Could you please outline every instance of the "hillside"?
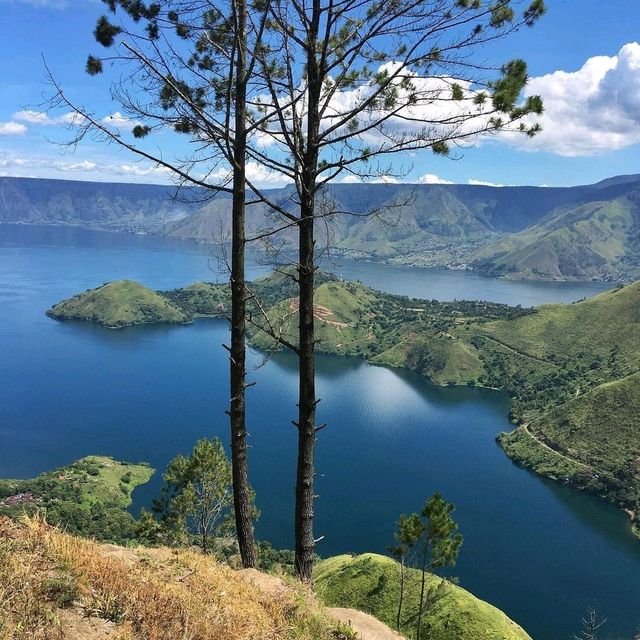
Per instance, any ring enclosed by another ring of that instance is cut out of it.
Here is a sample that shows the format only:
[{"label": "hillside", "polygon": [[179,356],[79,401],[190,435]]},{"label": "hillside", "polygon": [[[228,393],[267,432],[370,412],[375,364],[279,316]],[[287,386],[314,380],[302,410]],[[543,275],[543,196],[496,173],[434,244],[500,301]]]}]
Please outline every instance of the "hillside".
[{"label": "hillside", "polygon": [[[544,475],[596,493],[602,494],[623,505],[636,517],[640,500],[640,372],[622,379],[600,385],[586,393],[548,411],[512,432],[500,435],[500,442],[508,455],[518,462]],[[637,532],[639,523],[634,519]]]},{"label": "hillside", "polygon": [[[364,554],[357,556],[342,555],[319,562],[314,571],[316,591],[326,604],[333,606],[351,607],[372,614],[391,627],[395,627],[399,593],[399,564],[390,558],[375,554]],[[530,636],[520,627],[499,610],[462,589],[433,575],[429,575],[427,585],[431,602],[428,606],[427,620],[424,632],[426,637],[436,640],[448,638],[473,638],[477,640],[530,640]],[[415,618],[418,608],[421,573],[415,569],[408,569],[401,629],[409,638],[415,630]]]},{"label": "hillside", "polygon": [[[187,550],[103,545],[53,529],[36,517],[18,524],[0,516],[0,640],[47,640],[51,639],[88,640],[175,640],[182,637],[197,640],[393,640],[399,636],[383,625],[352,609],[358,602],[383,620],[388,617],[380,604],[382,600],[391,608],[395,595],[396,563],[381,556],[361,556],[351,561],[347,557],[331,558],[319,564],[314,585],[329,605],[340,604],[340,609],[324,608],[311,591],[295,582],[249,570],[237,571],[209,556]],[[498,637],[507,640],[524,640],[530,637],[500,611],[451,584],[439,604],[428,612],[429,628],[437,631],[439,640],[473,640]],[[382,596],[367,596],[367,583],[375,576],[369,571],[349,571],[346,565],[359,566],[365,558],[389,578],[389,587]],[[415,593],[415,577],[412,577],[411,594]]]},{"label": "hillside", "polygon": [[192,213],[193,205],[173,199],[175,189],[169,186],[101,183],[62,180],[0,177],[0,222],[39,224],[67,224],[90,228],[129,231],[148,231]]},{"label": "hillside", "polygon": [[180,324],[191,321],[191,317],[182,309],[166,298],[133,281],[119,280],[76,295],[55,305],[46,312],[48,316],[58,320],[80,320],[100,324],[110,328],[120,328],[139,324],[160,323]]},{"label": "hillside", "polygon": [[147,482],[155,471],[147,465],[122,462],[103,456],[88,456],[67,466],[41,474],[37,478],[17,480],[0,480],[0,517],[5,516],[16,518],[44,510],[50,523],[63,526],[69,532],[93,537],[100,540],[124,542],[134,537],[135,521],[127,510],[131,503],[131,494],[136,487]]},{"label": "hillside", "polygon": [[50,639],[87,640],[106,638],[113,640],[175,640],[180,637],[195,640],[329,640],[335,627],[312,598],[299,589],[290,588],[285,592],[265,593],[240,574],[205,556],[187,551],[104,546],[51,529],[38,520],[31,520],[20,526],[0,518],[0,639],[5,640],[46,640]]},{"label": "hillside", "polygon": [[623,197],[593,202],[557,212],[523,231],[505,237],[482,248],[477,254],[473,264],[476,269],[495,275],[506,275],[510,277],[551,279],[558,278],[597,279],[638,277],[640,260],[640,188],[636,187]]},{"label": "hillside", "polygon": [[[639,176],[617,176],[594,185],[560,188],[424,184],[335,184],[326,188],[323,198],[336,212],[327,235],[324,219],[317,229],[319,245],[329,239],[336,249],[348,255],[399,264],[468,268],[496,275],[525,278],[557,278],[629,280],[639,276],[640,260],[638,197]],[[229,194],[214,194],[191,188],[176,195],[175,188],[153,185],[115,184],[0,177],[0,223],[74,225],[94,229],[149,233],[213,243],[228,235],[230,227]],[[249,236],[254,236],[278,222],[263,204],[250,204],[247,214]],[[287,210],[295,207],[290,187],[268,191],[269,198]],[[281,231],[276,240],[292,247],[294,240],[292,228]]]}]

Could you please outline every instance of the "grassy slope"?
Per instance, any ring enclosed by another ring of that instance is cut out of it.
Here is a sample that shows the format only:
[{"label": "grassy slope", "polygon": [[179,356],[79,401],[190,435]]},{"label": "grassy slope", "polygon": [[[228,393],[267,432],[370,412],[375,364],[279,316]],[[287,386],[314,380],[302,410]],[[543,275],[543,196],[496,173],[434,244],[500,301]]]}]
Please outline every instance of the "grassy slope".
[{"label": "grassy slope", "polygon": [[544,475],[576,485],[604,495],[633,511],[637,510],[640,500],[640,372],[619,380],[603,384],[586,393],[550,410],[528,424],[511,433],[501,435],[500,440],[506,452],[515,460]]},{"label": "grassy slope", "polygon": [[29,520],[19,526],[0,517],[0,640],[94,640],[99,637],[114,640],[174,640],[181,638],[202,640],[332,640],[335,627],[312,596],[299,587],[268,593],[252,584],[240,574],[204,555],[172,549],[132,549],[101,545],[51,529],[36,520]]},{"label": "grassy slope", "polygon": [[230,304],[230,294],[228,285],[208,283],[199,281],[183,288],[164,292],[160,292],[163,296],[182,309],[187,315],[192,316],[200,315],[204,316],[221,317],[229,310]]},{"label": "grassy slope", "polygon": [[553,215],[542,222],[516,234],[504,238],[478,251],[475,263],[479,268],[497,273],[503,273],[519,277],[576,277],[580,278],[608,276],[626,273],[620,261],[628,254],[634,255],[637,248],[634,239],[636,202],[625,197],[608,202],[594,202]]},{"label": "grassy slope", "polygon": [[186,312],[165,297],[133,281],[121,280],[106,284],[101,287],[81,293],[53,306],[47,313],[50,317],[63,320],[82,320],[101,324],[109,328],[118,328],[126,326],[151,323],[185,323],[192,320]]},{"label": "grassy slope", "polygon": [[[395,627],[399,588],[399,564],[390,558],[375,554],[366,554],[353,557],[346,555],[334,557],[320,562],[315,569],[314,581],[317,592],[327,605],[356,608],[370,613],[390,626]],[[441,595],[426,616],[426,636],[434,640],[454,639],[459,640],[529,640],[528,634],[499,610],[452,583],[445,583]],[[408,578],[402,630],[407,637],[412,637],[415,630],[414,618],[416,613],[420,587],[420,571],[411,569]],[[431,575],[428,580],[428,586],[435,590],[442,580]]]},{"label": "grassy slope", "polygon": [[521,386],[524,391],[517,415],[529,425],[510,434],[503,434],[500,440],[508,454],[518,461],[545,475],[568,482],[602,495],[634,511],[640,499],[640,483],[636,461],[640,453],[640,373],[640,282],[624,288],[604,293],[573,305],[551,305],[540,307],[537,314],[505,322],[488,323],[482,329],[483,334],[499,342],[505,352],[512,351],[504,360],[521,363],[522,368],[531,370]]},{"label": "grassy slope", "polygon": [[[358,283],[340,282],[325,282],[316,289],[315,303],[317,310],[315,324],[318,342],[317,349],[322,352],[343,355],[362,354],[375,339],[373,332],[374,314],[369,310],[375,301],[374,292]],[[269,310],[269,316],[273,325],[284,338],[293,343],[298,342],[296,337],[298,317],[293,297],[276,304]],[[253,345],[263,348],[275,348],[275,343],[263,332],[252,328],[251,337]]]},{"label": "grassy slope", "polygon": [[[37,519],[26,519],[20,525],[0,517],[0,640],[47,640],[55,638],[130,640],[172,640],[189,637],[193,640],[331,640],[357,637],[333,621],[313,594],[303,586],[255,573],[237,572],[205,555],[179,549],[105,546],[52,529]],[[366,610],[382,620],[393,622],[398,580],[397,564],[387,557],[369,554],[353,558],[344,555],[318,563],[314,585],[325,604]],[[458,587],[449,584],[428,617],[429,637],[435,640],[530,640],[528,635],[501,612]],[[411,571],[406,612],[415,607],[417,572]],[[435,577],[429,577],[430,586],[439,582]]]},{"label": "grassy slope", "polygon": [[448,333],[407,336],[402,342],[375,356],[370,360],[374,363],[397,367],[407,367],[427,377],[435,383],[443,385],[448,384],[457,385],[475,383],[482,374],[483,366],[476,349],[471,345]]},{"label": "grassy slope", "polygon": [[578,303],[570,304],[546,305],[538,308],[538,313],[506,322],[498,322],[484,326],[484,332],[518,350],[540,358],[554,357],[566,361],[572,360],[587,352],[604,357],[609,356],[614,349],[620,351],[619,362],[625,367],[640,368],[640,281],[620,289],[608,291]]}]

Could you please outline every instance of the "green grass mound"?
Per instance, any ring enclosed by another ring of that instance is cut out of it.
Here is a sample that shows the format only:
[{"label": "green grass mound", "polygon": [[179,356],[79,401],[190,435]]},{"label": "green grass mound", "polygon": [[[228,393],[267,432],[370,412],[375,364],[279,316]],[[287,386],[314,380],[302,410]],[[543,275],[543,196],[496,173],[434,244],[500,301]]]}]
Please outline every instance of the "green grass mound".
[{"label": "green grass mound", "polygon": [[473,346],[465,343],[448,332],[433,335],[413,338],[400,343],[370,360],[375,363],[399,367],[406,367],[427,377],[436,384],[445,385],[461,385],[475,383],[484,371],[482,362]]},{"label": "green grass mound", "polygon": [[[316,566],[314,576],[316,591],[327,605],[359,609],[376,617],[389,626],[395,629],[399,592],[399,564],[390,558],[375,554],[364,554],[357,556],[342,555],[322,561]],[[423,637],[435,640],[530,640],[530,636],[519,626],[498,609],[474,596],[465,590],[430,574],[427,582],[430,594],[428,610],[425,614]],[[411,568],[408,574],[402,618],[401,632],[408,637],[415,636],[415,625],[420,589],[420,572]]]},{"label": "green grass mound", "polygon": [[230,290],[228,284],[219,284],[199,281],[183,288],[160,292],[168,299],[190,316],[223,317],[230,312]]},{"label": "green grass mound", "polygon": [[47,313],[50,317],[61,320],[79,320],[93,322],[111,328],[153,323],[167,323],[174,324],[191,322],[191,317],[171,300],[135,282],[127,280],[119,280],[76,295],[53,306]]}]

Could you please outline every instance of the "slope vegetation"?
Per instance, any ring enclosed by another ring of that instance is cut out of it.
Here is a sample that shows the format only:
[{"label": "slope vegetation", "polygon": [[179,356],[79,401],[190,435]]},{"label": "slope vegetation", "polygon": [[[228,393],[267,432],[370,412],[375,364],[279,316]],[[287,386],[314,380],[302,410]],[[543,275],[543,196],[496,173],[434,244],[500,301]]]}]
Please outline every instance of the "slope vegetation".
[{"label": "slope vegetation", "polygon": [[606,496],[627,508],[635,518],[640,502],[640,372],[622,379],[603,384],[544,413],[530,423],[523,425],[513,432],[501,435],[500,442],[507,453],[516,461],[542,474]]},{"label": "slope vegetation", "polygon": [[[296,640],[393,640],[400,636],[360,612],[344,608],[362,607],[384,622],[390,616],[396,594],[397,567],[391,559],[373,555],[331,558],[318,564],[315,585],[327,604],[340,604],[340,609],[325,609],[311,591],[298,584],[252,570],[236,571],[208,556],[185,550],[104,545],[69,535],[33,517],[18,523],[0,516],[0,640],[96,640],[100,638],[124,640]],[[476,640],[480,639],[527,640],[530,636],[498,610],[460,588],[447,584],[442,589],[442,596],[429,612],[429,628],[439,640]],[[407,611],[415,606],[416,576],[411,573]],[[388,581],[382,591],[371,590],[384,579]],[[430,585],[436,585],[437,578],[429,576]]]},{"label": "slope vegetation", "polygon": [[185,311],[166,298],[133,281],[119,280],[82,293],[55,305],[46,314],[57,320],[81,320],[101,324],[109,328],[119,328],[138,324],[161,323],[179,324],[189,322],[191,319]]},{"label": "slope vegetation", "polygon": [[640,244],[638,240],[640,228],[640,188],[636,188],[623,197],[608,201],[596,201],[567,210],[561,210],[547,217],[540,223],[490,244],[479,251],[473,264],[475,268],[496,275],[524,278],[618,278],[638,277],[640,260]]},{"label": "slope vegetation", "polygon": [[179,638],[194,640],[330,640],[334,626],[309,594],[294,588],[272,594],[266,593],[234,571],[202,555],[186,551],[105,546],[68,535],[34,520],[18,525],[7,519],[0,518],[0,640],[93,640],[99,638],[114,640],[175,640]]},{"label": "slope vegetation", "polygon": [[[337,556],[320,562],[315,569],[315,584],[318,594],[327,604],[358,609],[368,612],[392,627],[396,625],[396,616],[399,597],[399,564],[388,557],[375,554],[364,554],[357,556]],[[459,587],[432,575],[428,575],[429,604],[425,618],[424,637],[439,640],[454,638],[461,640],[530,640],[529,635],[502,612]],[[420,589],[420,572],[414,569],[408,569],[404,606],[401,621],[401,629],[408,638],[414,636]]]}]

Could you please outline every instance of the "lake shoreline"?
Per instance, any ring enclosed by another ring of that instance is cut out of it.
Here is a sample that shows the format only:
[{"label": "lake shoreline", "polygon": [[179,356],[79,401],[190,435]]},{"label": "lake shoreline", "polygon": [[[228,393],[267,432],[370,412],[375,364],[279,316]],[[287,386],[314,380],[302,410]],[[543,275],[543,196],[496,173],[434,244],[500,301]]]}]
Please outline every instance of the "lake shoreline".
[{"label": "lake shoreline", "polygon": [[[507,395],[482,388],[437,386],[407,369],[368,365],[363,358],[318,356],[318,388],[322,418],[330,427],[319,437],[316,521],[322,556],[384,550],[393,540],[393,525],[400,513],[412,513],[436,489],[454,504],[465,542],[456,573],[463,586],[506,611],[538,640],[554,640],[574,635],[590,602],[597,599],[611,637],[629,640],[635,635],[640,565],[640,548],[627,529],[628,516],[609,503],[534,474],[510,461],[495,442],[496,431],[509,431]],[[17,226],[0,229],[0,296],[5,312],[0,319],[0,336],[5,348],[0,363],[0,438],[7,451],[0,461],[0,475],[23,479],[99,450],[122,460],[146,460],[160,470],[177,454],[189,452],[197,438],[217,436],[227,443],[228,354],[219,346],[228,340],[228,323],[205,318],[188,326],[150,325],[115,332],[90,323],[52,322],[42,312],[54,303],[112,278],[136,280],[156,290],[168,291],[193,281],[223,281],[226,275],[204,247],[163,238],[50,227]],[[251,476],[263,515],[257,526],[258,535],[288,549],[292,539],[289,512],[295,468],[295,444],[289,421],[295,417],[296,361],[289,353],[275,354],[267,361],[251,347],[247,367],[253,382],[248,405],[251,440]],[[571,302],[599,292],[601,287],[540,283],[534,286],[484,278],[465,272],[388,267],[340,260],[339,275],[391,293],[435,300],[482,298],[492,302],[526,307],[554,302]],[[134,491],[134,505],[148,505],[162,487],[159,474]],[[266,266],[248,263],[250,280],[266,275]],[[557,589],[549,593],[549,576],[553,574]]]},{"label": "lake shoreline", "polygon": [[[400,269],[413,269],[436,270],[451,272],[468,272],[487,279],[514,282],[547,283],[591,283],[615,285],[618,281],[615,277],[600,278],[578,277],[527,277],[523,275],[510,276],[509,274],[498,275],[479,269],[441,264],[416,263],[408,259],[377,259],[373,256],[350,250],[334,249],[336,257],[360,263],[384,266]],[[2,225],[21,227],[46,227],[85,230],[94,232],[115,234],[119,233],[132,236],[161,238],[172,241],[206,247],[218,246],[216,242],[193,238],[184,238],[158,233],[152,230],[144,231],[136,231],[118,227],[104,226],[89,226],[71,222],[43,221],[35,222],[7,221],[0,223]],[[258,256],[266,255],[259,251],[250,250]]]}]

